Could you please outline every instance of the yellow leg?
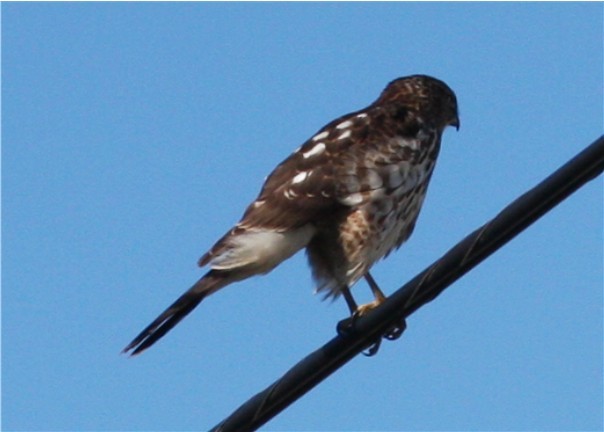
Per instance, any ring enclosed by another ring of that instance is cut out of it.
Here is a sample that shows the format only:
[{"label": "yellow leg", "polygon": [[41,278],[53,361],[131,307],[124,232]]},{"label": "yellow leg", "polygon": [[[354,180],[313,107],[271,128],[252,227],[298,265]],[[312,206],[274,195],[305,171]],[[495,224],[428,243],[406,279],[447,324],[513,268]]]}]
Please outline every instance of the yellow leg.
[{"label": "yellow leg", "polygon": [[354,315],[358,308],[358,306],[352,295],[348,286],[345,286],[342,290],[342,294],[349,308],[351,315]]},{"label": "yellow leg", "polygon": [[375,299],[374,301],[357,307],[354,315],[360,316],[365,314],[371,310],[377,307],[386,300],[386,297],[377,284],[369,272],[364,276],[370,287]]},{"label": "yellow leg", "polygon": [[[351,314],[351,317],[338,323],[337,330],[339,334],[344,336],[353,329],[355,320],[381,304],[386,300],[386,297],[377,284],[369,272],[364,276],[370,287],[375,299],[373,302],[358,306],[347,286],[342,289],[342,294],[345,299]],[[386,331],[383,337],[389,340],[393,340],[398,339],[406,328],[406,323],[404,319],[402,321]],[[367,356],[372,356],[377,353],[381,344],[382,335],[363,353]]]}]

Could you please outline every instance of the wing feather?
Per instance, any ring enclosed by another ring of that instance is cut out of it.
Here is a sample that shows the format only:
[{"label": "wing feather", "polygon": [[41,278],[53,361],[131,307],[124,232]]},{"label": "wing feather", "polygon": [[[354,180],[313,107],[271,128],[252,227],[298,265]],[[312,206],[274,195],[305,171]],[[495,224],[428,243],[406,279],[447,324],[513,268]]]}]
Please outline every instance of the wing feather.
[{"label": "wing feather", "polygon": [[[276,167],[266,180],[256,200],[248,206],[239,223],[220,240],[200,259],[199,264],[204,266],[228,247],[229,239],[251,230],[269,230],[277,232],[285,232],[303,227],[309,224],[320,224],[321,220],[339,213],[344,216],[354,207],[371,198],[371,192],[388,188],[387,180],[393,167],[416,156],[413,149],[422,145],[417,137],[420,127],[417,123],[416,118],[397,108],[382,105],[370,107],[338,118],[321,129],[297,150]],[[383,125],[396,125],[397,130],[391,130]],[[389,117],[396,117],[396,121],[386,121]]]}]

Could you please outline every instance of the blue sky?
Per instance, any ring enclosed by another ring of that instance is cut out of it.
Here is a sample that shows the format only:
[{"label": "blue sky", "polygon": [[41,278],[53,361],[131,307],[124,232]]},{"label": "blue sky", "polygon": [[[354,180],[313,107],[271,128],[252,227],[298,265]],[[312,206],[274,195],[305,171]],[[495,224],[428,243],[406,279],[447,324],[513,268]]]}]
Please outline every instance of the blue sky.
[{"label": "blue sky", "polygon": [[[328,121],[370,104],[390,79],[417,73],[431,74],[447,82],[457,93],[461,116],[461,131],[448,130],[416,231],[405,247],[374,267],[373,275],[386,292],[392,292],[514,199],[553,171],[602,134],[603,3],[429,3],[276,3],[82,4],[4,3],[2,7],[2,415],[4,430],[204,430],[213,426],[304,356],[334,336],[336,323],[348,313],[343,300],[330,304],[315,296],[304,254],[299,254],[268,275],[236,284],[208,299],[161,342],[136,359],[118,354],[125,344],[202,274],[195,261],[239,218],[272,168]],[[265,426],[264,430],[599,430],[603,421],[603,190],[601,177],[586,186],[409,319],[409,329],[398,342],[384,343],[376,358],[360,356]],[[369,291],[362,281],[352,290],[361,301],[370,299]]]}]

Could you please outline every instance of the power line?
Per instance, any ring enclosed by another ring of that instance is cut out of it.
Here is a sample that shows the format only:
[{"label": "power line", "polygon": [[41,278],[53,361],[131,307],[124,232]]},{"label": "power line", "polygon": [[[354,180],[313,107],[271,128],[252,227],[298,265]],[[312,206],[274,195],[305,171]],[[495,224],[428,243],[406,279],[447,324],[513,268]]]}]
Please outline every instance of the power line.
[{"label": "power line", "polygon": [[264,390],[252,397],[214,428],[212,432],[249,431],[256,430],[300,397],[365,349],[375,344],[388,330],[402,321],[423,305],[433,300],[450,285],[586,183],[600,175],[604,169],[604,136],[602,136],[540,183],[507,206],[495,217],[462,240],[438,260],[390,296],[380,307],[357,319],[351,329],[344,335],[339,335],[300,361],[280,378]]}]

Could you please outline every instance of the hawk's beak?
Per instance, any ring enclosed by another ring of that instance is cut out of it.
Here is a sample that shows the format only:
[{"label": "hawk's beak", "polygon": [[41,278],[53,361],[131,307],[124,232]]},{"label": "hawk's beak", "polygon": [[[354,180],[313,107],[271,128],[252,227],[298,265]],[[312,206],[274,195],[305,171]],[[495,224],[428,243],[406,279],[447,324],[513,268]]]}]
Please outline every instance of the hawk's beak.
[{"label": "hawk's beak", "polygon": [[450,125],[455,127],[457,131],[459,130],[460,126],[460,121],[458,116],[456,116],[452,121],[450,124]]}]

